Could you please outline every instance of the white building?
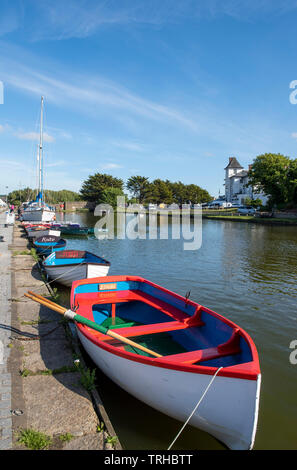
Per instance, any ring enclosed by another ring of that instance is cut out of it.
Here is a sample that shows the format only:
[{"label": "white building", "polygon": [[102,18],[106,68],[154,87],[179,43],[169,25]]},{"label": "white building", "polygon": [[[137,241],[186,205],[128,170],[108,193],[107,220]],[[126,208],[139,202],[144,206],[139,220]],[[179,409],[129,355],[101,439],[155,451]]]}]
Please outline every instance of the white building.
[{"label": "white building", "polygon": [[239,163],[235,157],[230,157],[229,162],[225,170],[225,198],[227,202],[231,202],[233,204],[244,204],[246,198],[255,199],[261,199],[264,206],[267,202],[268,198],[263,192],[259,193],[255,192],[255,188],[248,186],[248,170],[245,170]]}]

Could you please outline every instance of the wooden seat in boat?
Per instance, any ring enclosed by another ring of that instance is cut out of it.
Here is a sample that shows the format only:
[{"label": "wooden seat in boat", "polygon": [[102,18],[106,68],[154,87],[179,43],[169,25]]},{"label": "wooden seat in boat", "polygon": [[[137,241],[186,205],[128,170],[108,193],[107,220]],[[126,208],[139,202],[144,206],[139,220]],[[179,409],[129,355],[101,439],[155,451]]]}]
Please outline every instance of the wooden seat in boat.
[{"label": "wooden seat in boat", "polygon": [[217,346],[205,349],[192,351],[173,355],[163,356],[157,360],[168,363],[171,362],[175,362],[187,364],[192,364],[207,361],[221,357],[227,356],[240,353],[240,338],[239,329],[234,329],[232,335],[228,341]]},{"label": "wooden seat in boat", "polygon": [[85,313],[87,309],[96,304],[115,303],[119,303],[133,301],[138,301],[143,302],[162,312],[180,322],[186,322],[187,326],[202,326],[203,323],[200,318],[202,311],[202,306],[198,307],[193,315],[190,315],[175,307],[170,304],[158,299],[143,292],[135,290],[136,291],[123,291],[112,293],[112,299],[111,297],[111,293],[102,293],[76,294],[76,305],[83,308]]}]

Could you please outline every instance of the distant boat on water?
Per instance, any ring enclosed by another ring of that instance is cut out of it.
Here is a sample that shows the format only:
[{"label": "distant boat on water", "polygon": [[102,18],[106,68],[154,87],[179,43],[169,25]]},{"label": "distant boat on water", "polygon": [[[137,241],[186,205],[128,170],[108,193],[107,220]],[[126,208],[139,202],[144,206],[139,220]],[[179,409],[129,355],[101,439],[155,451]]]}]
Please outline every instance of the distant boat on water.
[{"label": "distant boat on water", "polygon": [[80,235],[84,236],[88,235],[88,227],[81,226],[80,224],[70,223],[57,223],[52,226],[56,228],[61,232],[62,235]]},{"label": "distant boat on water", "polygon": [[43,199],[43,109],[44,99],[42,95],[41,100],[41,107],[40,130],[40,139],[38,151],[38,157],[37,157],[39,165],[38,174],[38,193],[35,201],[31,201],[26,207],[22,213],[21,217],[23,221],[50,222],[55,220],[55,210],[50,207],[46,205]]}]

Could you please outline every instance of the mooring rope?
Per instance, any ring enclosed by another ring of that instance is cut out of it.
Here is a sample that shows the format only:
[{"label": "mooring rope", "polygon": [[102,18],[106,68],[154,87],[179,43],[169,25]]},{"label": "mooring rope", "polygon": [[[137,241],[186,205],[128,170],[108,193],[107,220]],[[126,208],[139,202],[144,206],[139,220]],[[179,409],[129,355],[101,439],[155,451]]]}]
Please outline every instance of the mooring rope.
[{"label": "mooring rope", "polygon": [[[12,336],[12,339],[15,339],[24,341],[37,340],[42,338],[50,334],[60,327],[60,323],[58,326],[46,333],[42,335],[31,335],[29,332],[30,337],[26,337],[28,334],[29,333],[19,331],[14,331],[20,335],[25,336],[25,337],[25,338],[16,337]],[[43,288],[44,288],[44,285],[48,287],[49,285],[50,284],[58,279],[62,276],[65,275],[65,272],[61,275],[55,278],[48,282],[47,283],[44,279],[42,280],[44,284],[43,283],[40,287],[36,286],[34,290],[38,291]],[[82,263],[77,263],[75,267],[73,267],[66,271],[67,274],[71,271],[75,269],[79,265],[83,263],[84,261],[80,262]],[[17,301],[24,297],[23,293],[19,298],[15,299],[12,300]],[[37,264],[39,265],[39,261]]]},{"label": "mooring rope", "polygon": [[218,373],[223,367],[219,367],[216,371],[208,385],[203,394],[199,400],[195,407],[186,421],[174,439],[171,443],[167,450],[170,450],[171,448],[174,444],[183,431],[186,426],[198,408],[208,391],[210,387]]}]

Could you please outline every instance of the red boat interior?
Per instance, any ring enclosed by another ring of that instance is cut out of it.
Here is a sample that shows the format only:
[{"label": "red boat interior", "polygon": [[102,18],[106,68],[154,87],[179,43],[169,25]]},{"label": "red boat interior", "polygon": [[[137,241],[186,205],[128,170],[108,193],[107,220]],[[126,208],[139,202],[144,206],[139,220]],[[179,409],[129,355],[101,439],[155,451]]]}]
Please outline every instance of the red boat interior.
[{"label": "red boat interior", "polygon": [[[154,351],[163,357],[154,359],[166,363],[176,363],[188,365],[201,365],[213,367],[227,367],[253,361],[253,357],[250,345],[242,331],[230,322],[206,308],[180,297],[176,298],[169,296],[166,291],[157,294],[155,286],[148,288],[139,283],[133,288],[120,290],[118,285],[115,291],[98,292],[99,288],[91,292],[86,288],[74,288],[73,293],[73,306],[79,314],[101,325],[115,330],[118,334]],[[129,352],[144,356],[153,357],[141,350],[121,342],[87,327],[83,327],[98,341],[113,346],[116,350]]]}]

